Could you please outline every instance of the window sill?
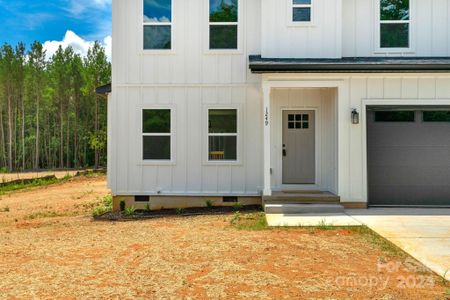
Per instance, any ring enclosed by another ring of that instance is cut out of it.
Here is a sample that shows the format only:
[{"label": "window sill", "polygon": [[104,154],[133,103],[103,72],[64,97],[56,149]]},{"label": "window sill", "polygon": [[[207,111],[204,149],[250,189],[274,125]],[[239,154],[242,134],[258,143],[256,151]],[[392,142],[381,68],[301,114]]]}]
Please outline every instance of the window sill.
[{"label": "window sill", "polygon": [[206,166],[242,166],[242,162],[238,161],[204,161],[203,165]]},{"label": "window sill", "polygon": [[287,25],[287,27],[301,27],[305,28],[312,27],[310,28],[317,27],[315,23],[313,22],[288,22]]},{"label": "window sill", "polygon": [[176,165],[176,161],[170,160],[172,161],[160,160],[145,160],[138,164],[138,166],[172,166]]},{"label": "window sill", "polygon": [[177,53],[173,50],[175,49],[165,50],[159,50],[143,49],[145,50],[141,50],[141,54],[144,55],[174,55]]},{"label": "window sill", "polygon": [[206,55],[242,55],[245,53],[240,49],[216,49],[210,50],[212,49],[208,49],[204,51],[205,56]]},{"label": "window sill", "polygon": [[412,48],[379,48],[374,51],[374,54],[385,54],[383,55],[390,54],[414,54],[416,53],[414,49]]}]

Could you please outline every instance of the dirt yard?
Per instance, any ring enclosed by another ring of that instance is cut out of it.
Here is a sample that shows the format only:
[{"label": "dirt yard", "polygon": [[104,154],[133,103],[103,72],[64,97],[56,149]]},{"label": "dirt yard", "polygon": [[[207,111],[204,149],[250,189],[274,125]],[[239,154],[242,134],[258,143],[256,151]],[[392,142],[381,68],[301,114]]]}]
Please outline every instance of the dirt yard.
[{"label": "dirt yard", "polygon": [[105,177],[77,178],[65,183],[2,196],[0,200],[0,299],[58,298],[183,299],[430,299],[450,299],[441,279],[425,270],[412,261],[402,256],[391,256],[374,243],[370,243],[366,237],[352,230],[286,229],[260,230],[240,230],[230,224],[233,216],[168,217],[160,219],[124,222],[93,222],[89,212],[108,191],[105,186]]}]

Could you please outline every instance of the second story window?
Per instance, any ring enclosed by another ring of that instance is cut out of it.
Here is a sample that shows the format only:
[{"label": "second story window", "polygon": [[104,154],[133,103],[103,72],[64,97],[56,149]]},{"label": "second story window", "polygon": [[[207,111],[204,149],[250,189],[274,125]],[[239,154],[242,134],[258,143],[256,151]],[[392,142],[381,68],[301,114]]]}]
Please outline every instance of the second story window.
[{"label": "second story window", "polygon": [[219,50],[238,49],[238,0],[209,0],[209,48],[212,50]]},{"label": "second story window", "polygon": [[292,4],[292,22],[311,22],[312,20],[312,0],[290,0]]},{"label": "second story window", "polygon": [[380,0],[380,48],[410,48],[410,0]]},{"label": "second story window", "polygon": [[144,50],[170,50],[172,47],[172,0],[143,0],[143,28]]}]

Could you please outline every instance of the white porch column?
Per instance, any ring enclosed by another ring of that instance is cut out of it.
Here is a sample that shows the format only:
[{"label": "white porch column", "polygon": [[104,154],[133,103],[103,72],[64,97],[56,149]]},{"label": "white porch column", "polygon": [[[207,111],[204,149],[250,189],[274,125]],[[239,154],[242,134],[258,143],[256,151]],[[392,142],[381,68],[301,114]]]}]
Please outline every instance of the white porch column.
[{"label": "white porch column", "polygon": [[263,99],[264,101],[263,106],[264,112],[263,110],[264,120],[264,139],[263,143],[264,147],[264,160],[263,164],[264,176],[264,185],[263,196],[272,196],[271,177],[271,116],[270,101],[271,87],[263,83]]}]

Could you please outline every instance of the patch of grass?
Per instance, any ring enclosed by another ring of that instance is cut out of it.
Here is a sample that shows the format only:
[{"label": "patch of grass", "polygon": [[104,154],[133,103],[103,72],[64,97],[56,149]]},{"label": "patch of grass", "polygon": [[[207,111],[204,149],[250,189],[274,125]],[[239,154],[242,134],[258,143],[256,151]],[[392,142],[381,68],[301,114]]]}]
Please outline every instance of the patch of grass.
[{"label": "patch of grass", "polygon": [[211,208],[209,209],[213,208],[213,202],[211,200],[207,200],[205,203],[207,208]]},{"label": "patch of grass", "polygon": [[73,177],[65,175],[65,177],[60,179],[56,178],[38,178],[26,183],[11,182],[10,184],[6,183],[5,183],[1,186],[0,187],[0,195],[3,194],[14,191],[26,189],[35,187],[39,187],[46,186],[58,183],[62,183],[67,181]]},{"label": "patch of grass", "polygon": [[103,197],[100,202],[98,206],[94,207],[94,208],[92,211],[92,216],[94,217],[98,217],[102,215],[112,211],[113,205],[113,199],[111,195],[106,195],[108,196]]},{"label": "patch of grass", "polygon": [[30,220],[46,218],[52,218],[66,216],[66,214],[62,213],[58,213],[54,211],[40,211],[42,212],[37,212],[29,215],[24,218],[26,220]]},{"label": "patch of grass", "polygon": [[356,226],[352,227],[347,227],[345,228],[359,235],[367,241],[372,244],[376,246],[389,256],[403,258],[407,257],[406,253],[404,252],[394,244],[379,235],[366,226]]},{"label": "patch of grass", "polygon": [[0,209],[0,212],[10,212],[10,208],[7,206],[5,207]]},{"label": "patch of grass", "polygon": [[257,231],[270,229],[267,222],[266,218],[265,213],[262,212],[245,214],[243,215],[239,212],[235,212],[230,222],[236,229],[241,230]]},{"label": "patch of grass", "polygon": [[125,208],[124,213],[127,216],[131,216],[135,215],[136,211],[136,208],[134,206],[130,206],[132,207]]},{"label": "patch of grass", "polygon": [[315,228],[318,228],[316,229],[326,231],[335,229],[335,228],[332,224],[328,223],[327,223],[325,219],[322,219]]},{"label": "patch of grass", "polygon": [[185,213],[185,209],[183,208],[177,208],[176,210],[176,214],[179,215],[183,215]]}]

